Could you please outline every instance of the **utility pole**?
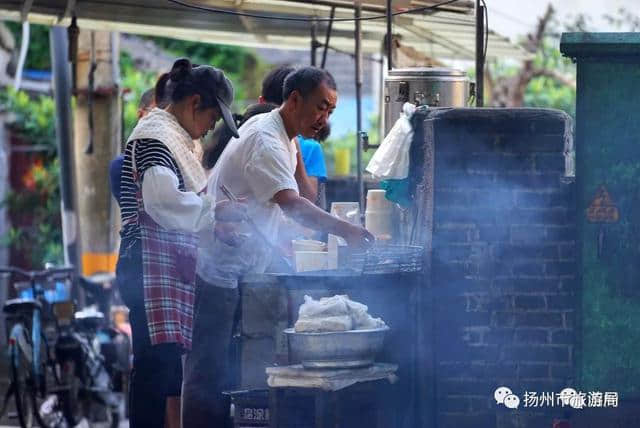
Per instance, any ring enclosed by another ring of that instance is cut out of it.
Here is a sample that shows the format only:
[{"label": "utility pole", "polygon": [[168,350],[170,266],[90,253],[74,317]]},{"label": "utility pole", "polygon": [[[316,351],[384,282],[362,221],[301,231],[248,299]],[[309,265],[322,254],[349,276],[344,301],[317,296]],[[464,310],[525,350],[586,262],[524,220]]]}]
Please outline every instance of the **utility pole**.
[{"label": "utility pole", "polygon": [[69,65],[69,45],[67,29],[60,26],[52,26],[50,30],[50,48],[53,73],[53,87],[56,106],[56,136],[60,169],[61,215],[63,232],[64,260],[65,264],[72,264],[78,267],[77,236],[77,215],[75,208],[73,169],[73,144],[71,124],[72,113],[71,102],[72,75]]},{"label": "utility pole", "polygon": [[76,70],[76,106],[73,123],[74,135],[74,176],[76,180],[76,209],[78,221],[81,274],[88,275],[99,272],[114,272],[117,256],[119,220],[117,203],[111,195],[109,184],[109,163],[119,153],[121,134],[121,99],[119,95],[119,34],[101,31],[80,30],[78,41]]},{"label": "utility pole", "polygon": [[484,83],[485,53],[485,39],[488,28],[485,28],[485,7],[480,0],[476,0],[476,47],[475,51],[476,61],[476,107],[484,107]]}]

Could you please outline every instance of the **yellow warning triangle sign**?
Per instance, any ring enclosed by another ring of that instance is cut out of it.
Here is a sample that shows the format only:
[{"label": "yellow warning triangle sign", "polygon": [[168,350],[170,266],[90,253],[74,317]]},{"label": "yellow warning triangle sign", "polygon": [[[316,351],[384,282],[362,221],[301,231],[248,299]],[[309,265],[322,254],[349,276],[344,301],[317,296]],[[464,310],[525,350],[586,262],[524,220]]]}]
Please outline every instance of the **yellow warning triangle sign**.
[{"label": "yellow warning triangle sign", "polygon": [[587,218],[589,222],[596,223],[616,223],[619,219],[619,211],[617,207],[614,203],[608,191],[604,185],[601,185],[597,190],[595,195],[590,205],[587,209]]}]

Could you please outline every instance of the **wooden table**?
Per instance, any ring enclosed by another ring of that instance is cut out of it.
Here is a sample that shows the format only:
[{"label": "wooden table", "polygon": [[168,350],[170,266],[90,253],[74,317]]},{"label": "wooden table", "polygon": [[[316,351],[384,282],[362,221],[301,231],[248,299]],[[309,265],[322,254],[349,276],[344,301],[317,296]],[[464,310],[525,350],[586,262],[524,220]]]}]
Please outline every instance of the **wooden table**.
[{"label": "wooden table", "polygon": [[396,426],[394,420],[396,414],[393,404],[394,384],[397,379],[395,373],[398,366],[391,364],[378,363],[366,368],[331,370],[308,370],[299,365],[267,368],[269,388],[269,400],[270,428],[348,428],[358,426],[388,428]]}]

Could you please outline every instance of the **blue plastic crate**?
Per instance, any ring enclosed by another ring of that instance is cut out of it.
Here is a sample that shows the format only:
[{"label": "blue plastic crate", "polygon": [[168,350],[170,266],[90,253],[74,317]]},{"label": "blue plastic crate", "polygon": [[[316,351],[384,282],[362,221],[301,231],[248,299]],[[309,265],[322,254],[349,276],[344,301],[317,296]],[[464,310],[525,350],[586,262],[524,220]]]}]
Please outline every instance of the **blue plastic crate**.
[{"label": "blue plastic crate", "polygon": [[[55,288],[50,287],[46,287],[44,291],[44,299],[49,303],[53,303],[62,302],[70,300],[70,285],[64,282],[55,282]],[[34,299],[32,287],[26,289],[22,290],[18,293],[18,297],[23,298],[27,298]],[[35,286],[38,290],[42,290],[44,287],[40,284],[36,284]]]}]

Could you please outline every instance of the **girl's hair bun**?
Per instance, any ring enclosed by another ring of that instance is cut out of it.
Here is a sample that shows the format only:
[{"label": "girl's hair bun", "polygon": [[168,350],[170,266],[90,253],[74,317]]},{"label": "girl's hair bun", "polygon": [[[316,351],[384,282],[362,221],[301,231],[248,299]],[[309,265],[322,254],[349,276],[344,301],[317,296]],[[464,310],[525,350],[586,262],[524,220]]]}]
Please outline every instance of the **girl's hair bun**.
[{"label": "girl's hair bun", "polygon": [[192,67],[190,60],[185,58],[182,58],[175,61],[169,74],[172,81],[176,82],[184,80],[190,75]]}]

